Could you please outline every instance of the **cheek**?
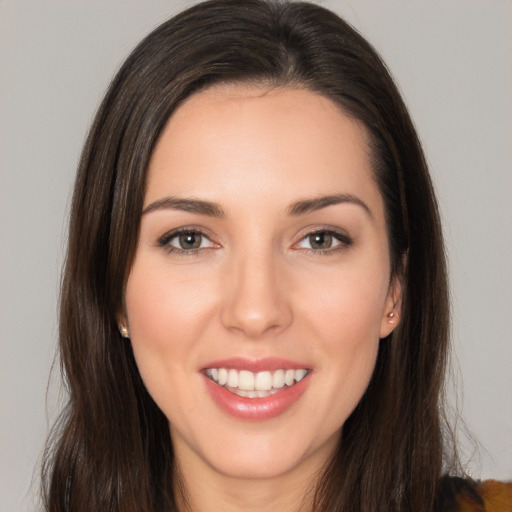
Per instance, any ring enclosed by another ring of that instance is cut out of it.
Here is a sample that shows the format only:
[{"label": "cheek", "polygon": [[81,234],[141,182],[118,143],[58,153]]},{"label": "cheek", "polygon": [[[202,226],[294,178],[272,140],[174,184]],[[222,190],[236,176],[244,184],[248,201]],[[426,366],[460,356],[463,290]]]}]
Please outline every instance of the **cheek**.
[{"label": "cheek", "polygon": [[164,366],[169,367],[179,362],[184,363],[181,353],[193,353],[195,342],[212,309],[212,304],[215,296],[212,283],[198,276],[191,276],[184,272],[171,272],[165,267],[149,264],[142,261],[135,263],[128,280],[125,299],[131,340],[138,366],[142,376]]},{"label": "cheek", "polygon": [[367,266],[366,265],[341,267],[338,272],[330,272],[323,275],[317,273],[314,282],[309,281],[308,286],[303,286],[301,291],[297,292],[302,298],[302,314],[309,318],[311,323],[316,326],[325,339],[336,346],[340,345],[339,341],[343,340],[343,344],[354,345],[355,349],[366,340],[379,340],[380,327],[386,299],[388,286],[388,275],[384,265]]},{"label": "cheek", "polygon": [[201,349],[200,339],[204,330],[210,323],[215,295],[215,283],[200,275],[194,275],[182,268],[177,269],[143,254],[134,264],[127,283],[125,302],[132,346],[137,366],[142,379],[149,393],[170,421],[180,425],[184,418],[191,414],[196,417],[192,410],[196,407],[194,387],[190,385],[189,376],[197,373],[197,363]]},{"label": "cheek", "polygon": [[316,344],[311,343],[317,359],[322,361],[321,370],[316,377],[328,399],[324,402],[319,401],[313,406],[317,409],[311,413],[329,418],[328,423],[332,430],[340,427],[352,412],[364,394],[373,373],[380,343],[380,327],[387,289],[387,271],[377,272],[364,267],[361,271],[340,272],[325,279],[316,279],[314,288],[309,287],[308,295],[303,294],[301,317],[303,324],[303,331],[307,331],[311,340],[316,340]]},{"label": "cheek", "polygon": [[330,359],[328,364],[336,378],[343,381],[350,388],[353,384],[356,388],[365,387],[372,374],[380,341],[379,337],[383,299],[381,294],[375,292],[373,288],[367,287],[361,282],[345,280],[343,286],[332,288],[328,293],[324,293],[321,301],[316,302],[315,307],[311,309],[311,317],[318,330],[318,339],[323,341],[320,348]]}]

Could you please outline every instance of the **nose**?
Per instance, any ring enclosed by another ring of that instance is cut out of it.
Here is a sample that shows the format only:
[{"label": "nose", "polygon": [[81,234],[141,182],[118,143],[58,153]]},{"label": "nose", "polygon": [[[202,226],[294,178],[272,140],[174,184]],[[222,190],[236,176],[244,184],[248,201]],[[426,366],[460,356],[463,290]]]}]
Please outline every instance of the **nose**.
[{"label": "nose", "polygon": [[280,270],[275,257],[271,253],[264,255],[250,254],[236,259],[231,265],[223,285],[225,293],[221,314],[221,320],[225,328],[242,335],[251,340],[259,339],[270,333],[276,334],[285,329],[292,323],[293,315],[290,298],[287,292],[283,274]]}]

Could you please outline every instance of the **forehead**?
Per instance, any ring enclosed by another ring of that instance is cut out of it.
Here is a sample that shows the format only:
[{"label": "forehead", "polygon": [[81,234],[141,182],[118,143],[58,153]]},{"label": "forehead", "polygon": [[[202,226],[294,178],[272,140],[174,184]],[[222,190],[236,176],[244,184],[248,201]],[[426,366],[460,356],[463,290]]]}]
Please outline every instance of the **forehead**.
[{"label": "forehead", "polygon": [[273,194],[283,202],[294,200],[298,197],[342,193],[364,195],[367,201],[379,201],[380,197],[374,181],[368,150],[368,139],[365,127],[358,121],[343,113],[340,107],[328,98],[305,89],[268,88],[240,85],[223,85],[214,87],[190,97],[172,115],[155,148],[150,162],[145,205],[167,194],[199,196],[207,200],[218,201],[241,199],[254,202],[258,196]]}]

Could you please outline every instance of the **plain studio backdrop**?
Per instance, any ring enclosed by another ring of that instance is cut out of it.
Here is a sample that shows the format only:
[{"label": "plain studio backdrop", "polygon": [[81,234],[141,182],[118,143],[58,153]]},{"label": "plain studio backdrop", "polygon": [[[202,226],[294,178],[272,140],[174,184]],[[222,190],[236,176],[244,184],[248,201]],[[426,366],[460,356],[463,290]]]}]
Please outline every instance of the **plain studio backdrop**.
[{"label": "plain studio backdrop", "polygon": [[[46,392],[57,339],[56,314],[60,271],[63,259],[70,194],[81,146],[95,110],[113,74],[137,42],[157,24],[193,2],[175,1],[45,1],[5,0],[0,3],[0,395],[0,512],[37,511],[38,461],[48,429],[58,407],[58,363],[46,402]],[[321,3],[339,12],[373,43],[387,62],[402,91],[423,142],[439,198],[448,249],[452,291],[456,386],[464,419],[480,446],[479,455],[465,442],[469,470],[474,477],[512,479],[512,214],[512,3],[506,0],[420,1],[331,1]]]}]

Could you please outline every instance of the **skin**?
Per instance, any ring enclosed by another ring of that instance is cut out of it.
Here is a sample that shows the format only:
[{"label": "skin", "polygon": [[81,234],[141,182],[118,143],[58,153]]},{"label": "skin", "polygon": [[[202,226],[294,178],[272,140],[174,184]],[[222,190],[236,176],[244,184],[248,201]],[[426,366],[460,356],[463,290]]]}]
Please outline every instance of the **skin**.
[{"label": "skin", "polygon": [[[334,452],[343,424],[363,395],[373,372],[379,344],[395,327],[399,317],[400,285],[390,279],[389,253],[382,197],[372,176],[365,127],[347,116],[330,100],[308,90],[277,88],[271,90],[240,85],[215,87],[191,97],[173,114],[156,146],[150,162],[146,195],[137,252],[126,286],[125,311],[118,320],[128,327],[138,367],[150,394],[168,418],[176,459],[192,508],[199,511],[238,510],[307,510],[310,491],[320,470]],[[293,360],[311,370],[309,386],[299,400],[277,417],[263,421],[242,421],[223,412],[207,394],[201,369],[213,361],[237,356],[253,359],[273,356]],[[224,217],[154,205],[170,196],[214,202],[223,210]],[[297,201],[343,193],[356,201],[339,203],[292,216],[288,208]],[[199,250],[183,249],[173,231],[186,226],[204,234]],[[309,235],[317,229],[338,231],[341,240],[325,238],[327,250],[321,251]]]}]

